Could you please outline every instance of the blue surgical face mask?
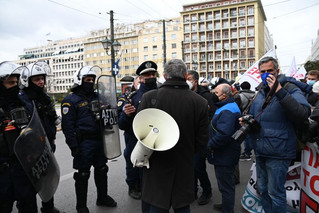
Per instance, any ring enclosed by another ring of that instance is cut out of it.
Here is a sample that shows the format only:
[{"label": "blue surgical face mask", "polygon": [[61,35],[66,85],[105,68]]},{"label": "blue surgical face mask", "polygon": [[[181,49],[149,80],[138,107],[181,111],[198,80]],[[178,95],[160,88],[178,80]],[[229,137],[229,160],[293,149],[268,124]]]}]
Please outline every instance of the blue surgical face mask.
[{"label": "blue surgical face mask", "polygon": [[261,77],[262,80],[265,85],[268,85],[268,82],[266,80],[269,75],[274,75],[274,74],[266,72],[262,74]]},{"label": "blue surgical face mask", "polygon": [[307,80],[307,84],[311,86],[313,86],[314,85],[316,81],[314,80]]}]

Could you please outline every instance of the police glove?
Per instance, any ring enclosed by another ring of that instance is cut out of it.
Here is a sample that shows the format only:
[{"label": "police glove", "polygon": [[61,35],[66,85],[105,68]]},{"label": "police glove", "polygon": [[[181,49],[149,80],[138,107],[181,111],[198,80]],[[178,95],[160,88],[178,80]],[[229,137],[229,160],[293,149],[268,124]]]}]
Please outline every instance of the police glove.
[{"label": "police glove", "polygon": [[75,148],[71,148],[71,154],[73,157],[77,157],[81,156],[81,151],[79,147],[73,147]]}]

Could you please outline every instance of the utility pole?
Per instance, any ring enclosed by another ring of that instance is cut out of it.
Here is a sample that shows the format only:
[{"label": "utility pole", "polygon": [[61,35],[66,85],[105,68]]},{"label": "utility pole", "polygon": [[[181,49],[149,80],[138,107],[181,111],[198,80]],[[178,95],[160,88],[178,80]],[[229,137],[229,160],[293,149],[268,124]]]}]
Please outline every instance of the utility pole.
[{"label": "utility pole", "polygon": [[110,13],[110,29],[111,33],[110,31],[111,36],[110,41],[112,45],[111,46],[111,72],[113,77],[116,78],[116,76],[113,70],[113,69],[115,62],[115,55],[113,43],[114,43],[114,23],[113,10],[111,10]]},{"label": "utility pole", "polygon": [[166,30],[165,23],[165,19],[161,20],[163,21],[163,56],[164,60],[163,63],[164,61],[163,68],[166,63]]}]

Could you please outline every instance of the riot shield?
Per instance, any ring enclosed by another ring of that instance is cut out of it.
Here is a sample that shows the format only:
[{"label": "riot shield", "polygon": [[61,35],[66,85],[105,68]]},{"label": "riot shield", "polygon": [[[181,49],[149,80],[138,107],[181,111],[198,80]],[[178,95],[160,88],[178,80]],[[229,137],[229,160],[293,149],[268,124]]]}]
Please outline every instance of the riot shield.
[{"label": "riot shield", "polygon": [[17,139],[14,146],[14,151],[17,157],[23,168],[39,195],[42,201],[46,202],[50,200],[53,196],[58,186],[59,182],[60,174],[60,170],[57,162],[50,145],[46,135],[45,131],[42,126],[40,119],[35,106],[32,117],[27,127],[23,129],[20,135]]},{"label": "riot shield", "polygon": [[117,107],[116,93],[115,78],[111,76],[105,75],[101,75],[97,81],[97,86],[100,111],[100,121],[103,141],[104,149],[105,156],[109,159],[113,159],[120,156],[121,152],[119,132],[118,122]]}]

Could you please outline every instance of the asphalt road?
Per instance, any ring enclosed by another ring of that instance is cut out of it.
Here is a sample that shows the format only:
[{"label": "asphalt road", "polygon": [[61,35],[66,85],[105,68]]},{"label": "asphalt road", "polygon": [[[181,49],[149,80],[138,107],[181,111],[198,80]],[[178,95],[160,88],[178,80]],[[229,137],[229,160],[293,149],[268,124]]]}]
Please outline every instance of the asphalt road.
[{"label": "asphalt road", "polygon": [[[108,176],[109,195],[110,195],[117,201],[118,206],[114,208],[100,207],[95,205],[96,199],[96,190],[93,178],[93,172],[91,172],[91,176],[89,180],[88,199],[88,207],[91,213],[139,213],[141,212],[141,201],[135,200],[128,196],[128,188],[125,181],[125,161],[123,155],[114,160],[108,162],[109,169]],[[74,170],[72,167],[72,159],[70,151],[65,142],[64,136],[62,132],[58,132],[56,141],[57,149],[55,155],[59,164],[61,176],[59,186],[54,197],[56,207],[67,213],[71,213],[76,212],[75,205],[75,193],[73,176]],[[213,166],[207,163],[207,169],[213,188],[213,197],[210,203],[206,205],[199,206],[196,201],[191,204],[191,213],[207,213],[220,212],[213,208],[213,204],[221,203],[221,195],[218,189]],[[235,213],[247,212],[241,205],[240,201],[245,190],[246,186],[251,174],[250,169],[253,162],[252,160],[250,161],[244,161],[239,163],[240,171],[240,184],[236,185],[236,190]],[[121,147],[124,151],[123,136],[121,131]],[[40,210],[41,204],[40,197],[38,200],[38,206]],[[15,213],[18,211],[14,208]]]}]

